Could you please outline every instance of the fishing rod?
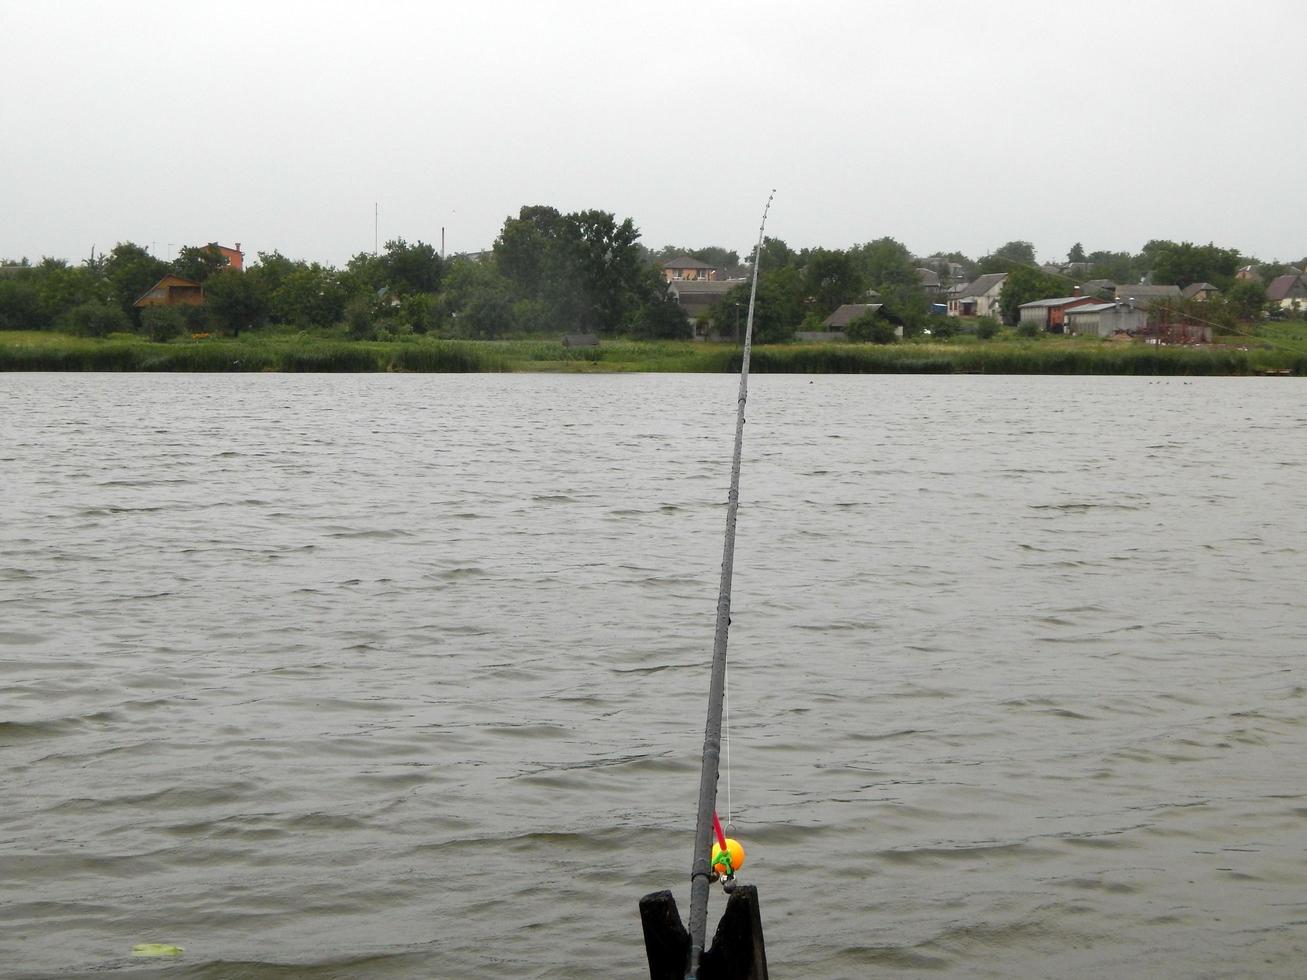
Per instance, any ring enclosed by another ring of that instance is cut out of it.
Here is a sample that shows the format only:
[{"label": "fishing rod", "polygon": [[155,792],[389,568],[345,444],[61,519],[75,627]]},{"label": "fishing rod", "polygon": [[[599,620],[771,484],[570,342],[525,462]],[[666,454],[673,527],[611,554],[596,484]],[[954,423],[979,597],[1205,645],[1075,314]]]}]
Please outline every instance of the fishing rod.
[{"label": "fishing rod", "polygon": [[[682,927],[670,892],[653,893],[640,901],[652,980],[675,977],[687,980],[707,980],[723,974],[724,963],[704,962],[717,953],[717,960],[751,960],[745,971],[730,974],[755,980],[767,980],[756,889],[748,885],[737,889],[733,874],[743,859],[742,849],[723,835],[716,815],[734,556],[742,450],[754,316],[765,227],[775,190],[764,206],[754,258],[739,382],[736,424],[714,640],[691,878],[691,901],[687,932]],[[726,880],[725,889],[731,896],[711,950],[705,950],[709,887],[723,872]],[[684,952],[680,968],[672,973],[677,952]],[[721,848],[714,849],[714,837]]]}]

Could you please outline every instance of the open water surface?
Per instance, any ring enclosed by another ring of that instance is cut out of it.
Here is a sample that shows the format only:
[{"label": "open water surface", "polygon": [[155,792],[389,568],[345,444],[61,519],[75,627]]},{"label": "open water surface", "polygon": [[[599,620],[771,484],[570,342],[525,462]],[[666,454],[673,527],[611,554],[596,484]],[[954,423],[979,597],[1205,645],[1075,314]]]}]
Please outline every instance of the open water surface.
[{"label": "open water surface", "polygon": [[[0,976],[639,978],[645,972],[636,903],[644,892],[671,887],[685,908],[737,381],[726,376],[5,375],[0,388]],[[730,814],[749,853],[743,877],[759,886],[772,974],[783,977],[1299,977],[1307,975],[1307,381],[1214,379],[761,376],[752,381],[737,554],[730,682]],[[177,961],[132,959],[142,941],[183,945]]]}]

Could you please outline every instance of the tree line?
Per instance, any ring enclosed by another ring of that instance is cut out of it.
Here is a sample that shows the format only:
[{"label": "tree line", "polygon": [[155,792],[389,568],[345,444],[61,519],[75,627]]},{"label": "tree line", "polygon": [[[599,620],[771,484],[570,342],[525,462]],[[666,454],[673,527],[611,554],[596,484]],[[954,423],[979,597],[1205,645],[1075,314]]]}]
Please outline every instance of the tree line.
[{"label": "tree line", "polygon": [[[690,336],[687,316],[668,296],[660,266],[686,253],[739,280],[709,314],[709,330],[723,336],[734,336],[741,309],[747,305],[752,257],[720,246],[645,248],[633,220],[595,209],[565,214],[549,206],[527,206],[506,219],[489,253],[444,258],[431,244],[395,239],[377,253],[359,252],[340,268],[262,251],[244,272],[231,269],[222,254],[205,246],[185,247],[170,262],[129,241],[78,265],[58,258],[5,263],[0,280],[0,329],[61,329],[91,335],[133,330],[163,341],[186,331],[239,331],[271,324],[298,330],[343,330],[353,337],[385,339],[415,333],[474,339],[552,332],[667,338]],[[1071,283],[1097,279],[1179,285],[1207,281],[1225,292],[1221,314],[1233,320],[1256,317],[1265,298],[1260,286],[1235,275],[1250,264],[1267,280],[1293,266],[1262,262],[1217,245],[1153,240],[1138,253],[1087,251],[1077,242],[1064,261],[1040,267],[1030,242],[1012,241],[975,260],[956,250],[918,259],[899,241],[887,236],[845,249],[792,248],[780,239],[766,238],[762,248],[755,331],[760,342],[784,341],[800,329],[816,329],[839,305],[875,299],[909,332],[948,333],[957,323],[932,315],[933,296],[924,289],[920,269],[932,269],[946,285],[989,272],[1009,273],[1001,302],[1006,320],[1014,323],[1020,302],[1070,293]],[[138,308],[135,301],[168,273],[203,284],[206,302],[200,306]]]}]

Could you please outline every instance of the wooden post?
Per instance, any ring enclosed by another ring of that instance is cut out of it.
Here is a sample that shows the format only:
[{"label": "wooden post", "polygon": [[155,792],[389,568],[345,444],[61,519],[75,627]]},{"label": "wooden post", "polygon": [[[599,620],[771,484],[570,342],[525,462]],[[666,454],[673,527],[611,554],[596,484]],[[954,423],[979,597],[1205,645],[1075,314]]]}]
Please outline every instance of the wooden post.
[{"label": "wooden post", "polygon": [[[697,980],[768,980],[765,950],[756,886],[742,884],[730,897],[715,933],[712,946],[701,955]],[[681,921],[674,897],[670,891],[661,891],[644,896],[639,903],[651,980],[685,980],[690,938]]]}]

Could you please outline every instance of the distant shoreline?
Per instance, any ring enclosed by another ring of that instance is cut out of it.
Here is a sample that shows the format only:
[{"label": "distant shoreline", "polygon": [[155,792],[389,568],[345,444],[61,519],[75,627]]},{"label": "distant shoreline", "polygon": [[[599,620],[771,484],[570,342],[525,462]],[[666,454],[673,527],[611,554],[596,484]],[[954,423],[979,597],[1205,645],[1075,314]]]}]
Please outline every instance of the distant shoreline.
[{"label": "distant shoreline", "polygon": [[[98,339],[36,331],[0,333],[0,372],[98,371],[102,372],[257,373],[489,373],[514,372],[597,373],[730,373],[739,369],[740,353],[735,344],[607,339],[597,347],[565,348],[557,338],[496,341],[467,341],[412,337],[394,341],[361,341],[294,334],[255,332],[247,336],[157,343],[129,335]],[[1142,344],[1047,336],[1034,339],[1000,337],[986,342],[966,337],[935,343],[912,341],[888,345],[834,343],[755,346],[751,370],[757,373],[842,374],[935,374],[1221,376],[1285,375],[1307,377],[1307,353],[1261,346],[1156,347]]]}]

